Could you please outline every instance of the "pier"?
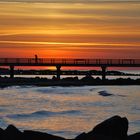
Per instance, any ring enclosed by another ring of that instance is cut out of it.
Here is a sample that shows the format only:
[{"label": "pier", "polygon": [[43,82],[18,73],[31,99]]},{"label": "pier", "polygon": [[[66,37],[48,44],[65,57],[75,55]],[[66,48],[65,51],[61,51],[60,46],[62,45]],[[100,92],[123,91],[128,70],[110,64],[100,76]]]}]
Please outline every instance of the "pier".
[{"label": "pier", "polygon": [[14,68],[18,66],[52,66],[56,67],[57,75],[57,79],[59,80],[61,76],[61,68],[64,67],[93,67],[94,70],[94,67],[100,67],[102,71],[102,80],[105,80],[106,78],[106,71],[108,67],[140,67],[140,59],[81,59],[77,58],[79,59],[57,58],[0,58],[0,66],[8,66],[10,70],[10,78],[14,78]]}]

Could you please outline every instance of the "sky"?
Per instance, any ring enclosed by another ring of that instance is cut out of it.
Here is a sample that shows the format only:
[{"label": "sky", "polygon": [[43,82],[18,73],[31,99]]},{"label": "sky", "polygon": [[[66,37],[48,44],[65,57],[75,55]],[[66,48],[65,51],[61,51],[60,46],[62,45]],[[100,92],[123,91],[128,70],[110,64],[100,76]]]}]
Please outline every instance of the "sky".
[{"label": "sky", "polygon": [[119,2],[117,1],[121,2],[119,1],[124,2],[132,2],[136,1],[134,2],[140,1],[140,0],[0,0],[2,2],[37,2],[41,3],[39,2],[44,3],[53,3],[51,2],[55,3],[54,2],[58,3],[62,2],[63,3],[69,2],[72,3],[70,2],[74,3],[78,3],[76,2],[81,3],[96,2],[105,2],[103,1],[107,2],[105,1],[109,2],[107,1],[111,2],[109,1],[114,2]]},{"label": "sky", "polygon": [[112,0],[105,2],[98,0],[87,0],[89,1],[79,0],[75,1],[71,0],[13,0],[15,1],[7,0],[0,0],[0,57],[33,57],[36,53],[39,57],[68,58],[139,58],[140,50],[140,1],[131,2],[123,0],[123,2]]}]

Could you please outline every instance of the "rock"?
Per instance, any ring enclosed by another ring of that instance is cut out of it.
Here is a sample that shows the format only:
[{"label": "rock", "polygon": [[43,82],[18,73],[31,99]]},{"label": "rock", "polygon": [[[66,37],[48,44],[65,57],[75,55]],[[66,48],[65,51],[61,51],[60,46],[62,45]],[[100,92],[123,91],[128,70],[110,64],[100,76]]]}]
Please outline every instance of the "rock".
[{"label": "rock", "polygon": [[0,134],[4,133],[4,131],[1,127],[0,130]]},{"label": "rock", "polygon": [[101,91],[97,93],[100,93],[98,94],[105,97],[108,96],[113,96],[113,94],[108,93],[105,91]]},{"label": "rock", "polygon": [[82,133],[84,134],[82,134],[75,138],[77,139],[80,140],[105,140],[103,139],[112,140],[123,140],[127,139],[128,124],[128,120],[126,118],[122,118],[118,116],[114,116],[114,117],[108,119],[96,126],[93,130],[86,134]]},{"label": "rock", "polygon": [[24,140],[64,140],[66,139],[56,136],[45,133],[34,131],[26,130],[23,132],[24,138]]},{"label": "rock", "polygon": [[5,132],[5,139],[8,140],[14,140],[12,139],[17,140],[18,140],[22,138],[22,132],[19,131],[15,126],[11,125],[10,125],[5,129],[4,134]]},{"label": "rock", "polygon": [[87,134],[84,132],[82,133],[75,138],[77,140],[81,140],[86,139]]},{"label": "rock", "polygon": [[100,134],[94,134],[90,135],[85,133],[83,133],[81,134],[74,139],[77,140],[113,140],[115,139],[111,139],[111,137]]},{"label": "rock", "polygon": [[56,136],[45,133],[39,132],[34,131],[26,130],[23,132],[19,131],[15,126],[11,125],[10,125],[4,130],[0,128],[0,140],[64,140],[66,139]]},{"label": "rock", "polygon": [[89,133],[93,134],[91,133],[101,134],[112,137],[114,139],[125,140],[127,136],[128,126],[128,122],[127,118],[122,118],[118,116],[115,116],[101,123],[94,128],[92,132]]},{"label": "rock", "polygon": [[5,133],[9,134],[7,133],[12,134],[16,134],[14,135],[18,134],[22,134],[21,133],[15,126],[11,125],[10,125],[5,129]]},{"label": "rock", "polygon": [[3,133],[5,133],[3,129],[1,127],[0,129],[0,140],[3,138],[5,134]]},{"label": "rock", "polygon": [[[96,126],[95,126],[93,130],[87,133],[85,133],[85,132],[81,134],[74,139],[72,140],[140,140],[140,133],[132,134],[134,135],[127,136],[128,126],[128,122],[127,118],[122,118],[118,116],[114,116],[114,117],[108,119],[104,121]],[[34,131],[26,130],[23,132],[19,131],[15,126],[11,125],[10,125],[4,130],[0,128],[0,140],[69,140],[58,136],[55,136],[50,134]]]},{"label": "rock", "polygon": [[128,136],[127,140],[140,140],[140,133],[135,133],[135,134]]}]

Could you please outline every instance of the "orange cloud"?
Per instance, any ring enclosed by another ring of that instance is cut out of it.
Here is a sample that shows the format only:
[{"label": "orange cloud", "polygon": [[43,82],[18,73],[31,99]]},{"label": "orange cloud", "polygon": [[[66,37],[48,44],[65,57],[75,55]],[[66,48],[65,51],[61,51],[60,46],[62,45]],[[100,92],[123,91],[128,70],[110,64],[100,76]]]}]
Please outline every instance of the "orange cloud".
[{"label": "orange cloud", "polygon": [[0,53],[1,57],[21,57],[30,57],[37,53],[41,57],[92,57],[105,58],[132,57],[139,58],[140,46],[140,2],[126,2],[122,3],[118,2],[96,3],[86,3],[82,4],[70,3],[23,3],[4,3],[0,3]]}]

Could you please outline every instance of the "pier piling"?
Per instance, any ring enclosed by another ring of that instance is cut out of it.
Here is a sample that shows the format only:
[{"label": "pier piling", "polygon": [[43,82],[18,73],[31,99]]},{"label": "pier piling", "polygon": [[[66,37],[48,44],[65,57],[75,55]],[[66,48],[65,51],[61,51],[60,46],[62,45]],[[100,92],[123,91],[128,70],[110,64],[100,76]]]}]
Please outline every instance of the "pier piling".
[{"label": "pier piling", "polygon": [[10,78],[14,78],[14,66],[10,66]]},{"label": "pier piling", "polygon": [[106,68],[108,67],[104,66],[103,66],[101,67],[102,71],[102,80],[106,80]]},{"label": "pier piling", "polygon": [[56,66],[57,72],[57,80],[60,80],[61,72],[61,66],[59,65]]}]

